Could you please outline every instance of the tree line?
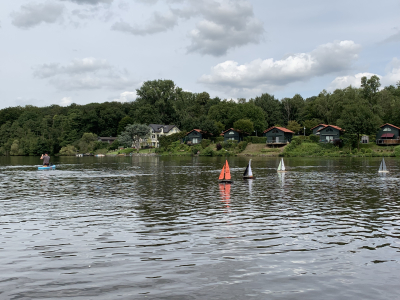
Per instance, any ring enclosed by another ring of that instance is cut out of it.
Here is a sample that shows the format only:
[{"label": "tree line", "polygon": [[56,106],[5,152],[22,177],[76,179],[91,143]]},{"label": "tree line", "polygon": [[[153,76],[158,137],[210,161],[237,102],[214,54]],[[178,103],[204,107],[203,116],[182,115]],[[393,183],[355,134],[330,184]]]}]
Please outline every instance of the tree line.
[{"label": "tree line", "polygon": [[310,129],[320,123],[338,125],[354,136],[362,134],[374,134],[379,126],[385,123],[389,123],[400,126],[400,81],[396,86],[390,85],[381,89],[379,77],[361,78],[361,88],[349,87],[331,92],[324,90],[316,96],[305,98],[298,94],[290,98],[277,99],[273,95],[266,93],[251,99],[223,100],[218,97],[212,98],[207,92],[193,93],[176,86],[172,80],[157,80],[144,82],[137,92],[137,100],[128,103],[110,102],[81,105],[75,104],[65,107],[54,105],[46,107],[37,107],[28,105],[24,107],[10,107],[0,110],[0,155],[39,155],[46,151],[52,154],[59,153],[63,147],[72,146],[82,150],[90,144],[92,148],[106,147],[95,142],[96,136],[119,136],[129,124],[173,124],[183,131],[189,131],[196,128],[209,132],[216,136],[226,129],[233,128],[240,129],[252,135],[261,136],[262,132],[271,126],[283,126],[301,134],[305,126],[307,135],[311,133]]}]

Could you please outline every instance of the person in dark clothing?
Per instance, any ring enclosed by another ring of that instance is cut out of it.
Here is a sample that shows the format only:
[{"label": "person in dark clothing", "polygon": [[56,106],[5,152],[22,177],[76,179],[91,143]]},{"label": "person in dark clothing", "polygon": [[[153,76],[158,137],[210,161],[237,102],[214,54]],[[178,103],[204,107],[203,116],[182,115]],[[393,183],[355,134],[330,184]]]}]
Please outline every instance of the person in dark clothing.
[{"label": "person in dark clothing", "polygon": [[40,159],[44,160],[43,161],[43,166],[48,167],[50,164],[50,157],[47,152],[43,155],[43,153]]}]

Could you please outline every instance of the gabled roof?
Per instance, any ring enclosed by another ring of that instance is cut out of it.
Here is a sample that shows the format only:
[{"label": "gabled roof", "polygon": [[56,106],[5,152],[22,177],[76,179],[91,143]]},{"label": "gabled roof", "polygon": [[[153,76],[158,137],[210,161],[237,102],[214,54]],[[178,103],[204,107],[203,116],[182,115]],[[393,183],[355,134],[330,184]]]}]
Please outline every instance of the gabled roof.
[{"label": "gabled roof", "polygon": [[321,126],[325,127],[329,125],[324,124],[320,123],[322,124],[319,124],[316,126],[310,129],[311,130],[312,130],[320,126]]},{"label": "gabled roof", "polygon": [[156,134],[157,133],[161,132],[161,129],[163,129],[163,132],[166,133],[167,133],[175,127],[177,126],[173,125],[167,125],[153,124],[149,124],[149,128],[150,126]]},{"label": "gabled roof", "polygon": [[233,131],[240,133],[246,134],[249,135],[249,133],[239,130],[233,129],[235,128],[231,128],[229,129],[228,129],[222,132],[221,135],[222,136],[227,132],[232,130]]},{"label": "gabled roof", "polygon": [[379,127],[381,128],[387,125],[400,130],[400,128],[394,125],[387,123]]},{"label": "gabled roof", "polygon": [[326,127],[331,127],[340,131],[346,131],[341,128],[337,126],[333,125],[326,125],[325,127],[318,130],[317,132],[318,132],[322,130],[328,128]]},{"label": "gabled roof", "polygon": [[263,132],[264,133],[266,133],[272,130],[273,129],[277,129],[287,133],[291,133],[294,134],[294,132],[288,129],[283,127],[278,127],[274,126],[272,127],[271,127]]},{"label": "gabled roof", "polygon": [[191,132],[195,131],[202,134],[207,135],[213,136],[211,135],[213,134],[206,132],[208,131],[203,131],[199,129],[194,129],[190,131],[185,135],[189,135]]}]

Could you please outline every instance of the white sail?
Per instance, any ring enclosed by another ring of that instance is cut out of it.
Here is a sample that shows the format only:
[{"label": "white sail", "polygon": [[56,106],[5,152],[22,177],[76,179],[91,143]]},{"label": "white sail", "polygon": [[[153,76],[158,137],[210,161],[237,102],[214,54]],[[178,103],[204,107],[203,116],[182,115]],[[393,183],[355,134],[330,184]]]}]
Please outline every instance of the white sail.
[{"label": "white sail", "polygon": [[380,165],[379,172],[388,172],[386,166],[384,158],[383,158],[381,163]]},{"label": "white sail", "polygon": [[281,160],[278,166],[278,171],[281,171],[282,169],[282,160]]},{"label": "white sail", "polygon": [[248,171],[248,176],[251,177],[253,176],[251,168],[251,159],[249,160]]},{"label": "white sail", "polygon": [[284,162],[282,157],[281,161],[282,165],[280,166],[282,167],[281,170],[284,171],[285,171],[285,167]]}]

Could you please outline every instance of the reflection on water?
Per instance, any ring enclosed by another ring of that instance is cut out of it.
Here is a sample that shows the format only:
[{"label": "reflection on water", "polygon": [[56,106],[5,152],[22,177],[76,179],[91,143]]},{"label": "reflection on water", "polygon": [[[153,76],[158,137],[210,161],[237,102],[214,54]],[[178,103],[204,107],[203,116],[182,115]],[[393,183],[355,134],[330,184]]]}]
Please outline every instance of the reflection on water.
[{"label": "reflection on water", "polygon": [[400,233],[399,160],[386,159],[390,174],[378,174],[380,159],[318,159],[302,158],[285,160],[288,172],[276,174],[277,158],[256,158],[251,161],[256,180],[241,180],[248,159],[229,158],[234,184],[218,184],[217,180],[224,158],[105,157],[101,158],[53,158],[59,169],[52,171],[38,171],[34,164],[41,163],[30,158],[0,158],[0,252],[0,299],[278,299],[398,299],[398,289]]}]

